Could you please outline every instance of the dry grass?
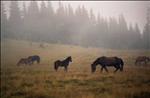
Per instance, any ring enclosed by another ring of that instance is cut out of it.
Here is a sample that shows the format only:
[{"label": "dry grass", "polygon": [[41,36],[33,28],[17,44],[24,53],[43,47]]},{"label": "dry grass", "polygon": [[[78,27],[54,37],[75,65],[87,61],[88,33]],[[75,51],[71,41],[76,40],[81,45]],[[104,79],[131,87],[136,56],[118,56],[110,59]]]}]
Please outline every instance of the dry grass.
[{"label": "dry grass", "polygon": [[[1,97],[4,98],[150,98],[150,69],[149,65],[144,67],[138,66],[134,66],[134,62],[135,58],[139,55],[145,55],[150,56],[150,51],[130,50],[116,50],[93,48],[87,48],[76,46],[67,45],[51,44],[46,44],[46,48],[39,48],[39,43],[33,43],[31,47],[29,42],[24,41],[8,40],[4,40],[1,44],[1,53],[2,51],[1,58]],[[113,73],[114,68],[109,68],[110,73],[103,72],[101,74],[98,66],[96,73],[91,74],[90,65],[96,58],[103,55],[110,56],[118,56],[124,59],[125,65],[124,72]],[[40,65],[35,64],[31,66],[16,66],[17,61],[22,57],[26,57],[33,54],[37,54],[41,56],[42,60]],[[53,71],[53,62],[58,59],[61,59],[70,55],[71,55],[73,59],[73,63],[70,64],[68,73],[64,72],[63,68],[60,68],[58,72]]]}]

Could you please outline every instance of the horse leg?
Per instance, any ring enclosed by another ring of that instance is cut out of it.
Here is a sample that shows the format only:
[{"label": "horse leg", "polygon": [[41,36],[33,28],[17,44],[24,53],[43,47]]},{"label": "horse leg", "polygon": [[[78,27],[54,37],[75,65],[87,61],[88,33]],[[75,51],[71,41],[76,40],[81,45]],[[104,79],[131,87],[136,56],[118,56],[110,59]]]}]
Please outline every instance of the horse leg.
[{"label": "horse leg", "polygon": [[147,65],[147,61],[145,59],[145,65]]},{"label": "horse leg", "polygon": [[136,64],[139,66],[143,63],[140,61]]},{"label": "horse leg", "polygon": [[119,65],[118,65],[113,66],[117,69],[114,71],[114,73],[118,71],[119,68],[121,72],[121,69]]},{"label": "horse leg", "polygon": [[65,70],[67,73],[67,66],[65,66]]},{"label": "horse leg", "polygon": [[40,60],[37,60],[37,64],[41,63],[40,62]]},{"label": "horse leg", "polygon": [[135,62],[135,65],[137,65],[137,59]]},{"label": "horse leg", "polygon": [[32,63],[32,61],[28,61],[28,65],[31,65]]},{"label": "horse leg", "polygon": [[108,72],[108,68],[107,70],[106,65],[104,68],[106,72]]},{"label": "horse leg", "polygon": [[54,67],[54,68],[57,73],[58,68],[57,64],[55,64]]},{"label": "horse leg", "polygon": [[58,67],[54,70],[57,72],[58,68]]},{"label": "horse leg", "polygon": [[32,61],[29,61],[28,64],[31,65],[32,63]]},{"label": "horse leg", "polygon": [[115,69],[114,73],[117,72],[119,68],[116,68],[116,71]]},{"label": "horse leg", "polygon": [[105,67],[101,67],[101,72],[103,72],[103,68]]}]

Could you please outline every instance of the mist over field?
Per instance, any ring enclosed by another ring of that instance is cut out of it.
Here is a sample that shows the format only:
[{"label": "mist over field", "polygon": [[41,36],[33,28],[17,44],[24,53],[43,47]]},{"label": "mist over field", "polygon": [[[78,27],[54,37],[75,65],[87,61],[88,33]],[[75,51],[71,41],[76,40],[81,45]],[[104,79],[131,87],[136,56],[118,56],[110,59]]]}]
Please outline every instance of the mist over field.
[{"label": "mist over field", "polygon": [[78,2],[62,2],[45,2],[26,1],[19,2],[11,1],[13,2],[5,1],[1,2],[1,10],[2,30],[1,34],[3,38],[19,39],[28,40],[36,42],[43,42],[54,43],[69,44],[78,45],[88,47],[97,47],[121,49],[149,49],[150,46],[149,43],[150,36],[149,31],[149,5],[148,7],[149,2],[91,2]]},{"label": "mist over field", "polygon": [[74,1],[1,1],[1,87],[1,98],[149,98],[150,96],[150,5],[150,1]]}]

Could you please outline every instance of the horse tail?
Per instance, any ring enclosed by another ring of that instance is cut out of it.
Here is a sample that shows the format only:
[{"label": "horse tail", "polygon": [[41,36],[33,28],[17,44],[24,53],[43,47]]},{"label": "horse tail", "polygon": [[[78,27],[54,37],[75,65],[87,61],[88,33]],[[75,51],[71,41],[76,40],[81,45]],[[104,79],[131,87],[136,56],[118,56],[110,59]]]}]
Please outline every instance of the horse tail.
[{"label": "horse tail", "polygon": [[136,66],[138,61],[136,59],[135,64]]},{"label": "horse tail", "polygon": [[122,59],[120,59],[120,65],[121,63],[120,70],[123,71],[123,69],[124,63]]},{"label": "horse tail", "polygon": [[57,60],[54,64],[54,68],[57,72],[58,67],[58,63]]},{"label": "horse tail", "polygon": [[37,62],[40,63],[40,57],[38,56]]}]

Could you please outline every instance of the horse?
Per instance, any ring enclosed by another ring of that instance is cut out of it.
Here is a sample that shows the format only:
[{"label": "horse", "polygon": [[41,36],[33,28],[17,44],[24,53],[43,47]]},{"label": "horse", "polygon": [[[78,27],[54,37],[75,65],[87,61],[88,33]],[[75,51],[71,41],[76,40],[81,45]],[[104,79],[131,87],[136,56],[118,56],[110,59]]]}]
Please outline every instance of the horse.
[{"label": "horse", "polygon": [[32,64],[36,61],[39,65],[40,61],[40,56],[36,55],[32,55],[34,56],[30,56],[28,57],[29,63],[30,64]]},{"label": "horse", "polygon": [[122,59],[117,57],[109,57],[104,56],[97,58],[91,65],[91,69],[92,73],[95,72],[96,68],[97,65],[101,65],[101,72],[102,72],[104,68],[106,72],[108,72],[108,68],[107,70],[106,66],[110,67],[113,66],[117,69],[113,72],[117,72],[119,68],[121,72],[122,70],[123,72],[123,69],[124,63]]},{"label": "horse", "polygon": [[70,56],[68,57],[64,60],[62,61],[58,60],[54,62],[54,68],[56,72],[58,69],[58,67],[64,67],[64,70],[67,72],[69,64],[69,62],[72,62],[72,57]]},{"label": "horse", "polygon": [[140,56],[138,57],[137,57],[135,61],[135,65],[140,64],[143,62],[146,64],[149,62],[150,62],[150,58],[146,56]]},{"label": "horse", "polygon": [[28,58],[21,58],[17,64],[18,66],[22,64],[26,64],[25,65],[29,64],[29,62]]}]

